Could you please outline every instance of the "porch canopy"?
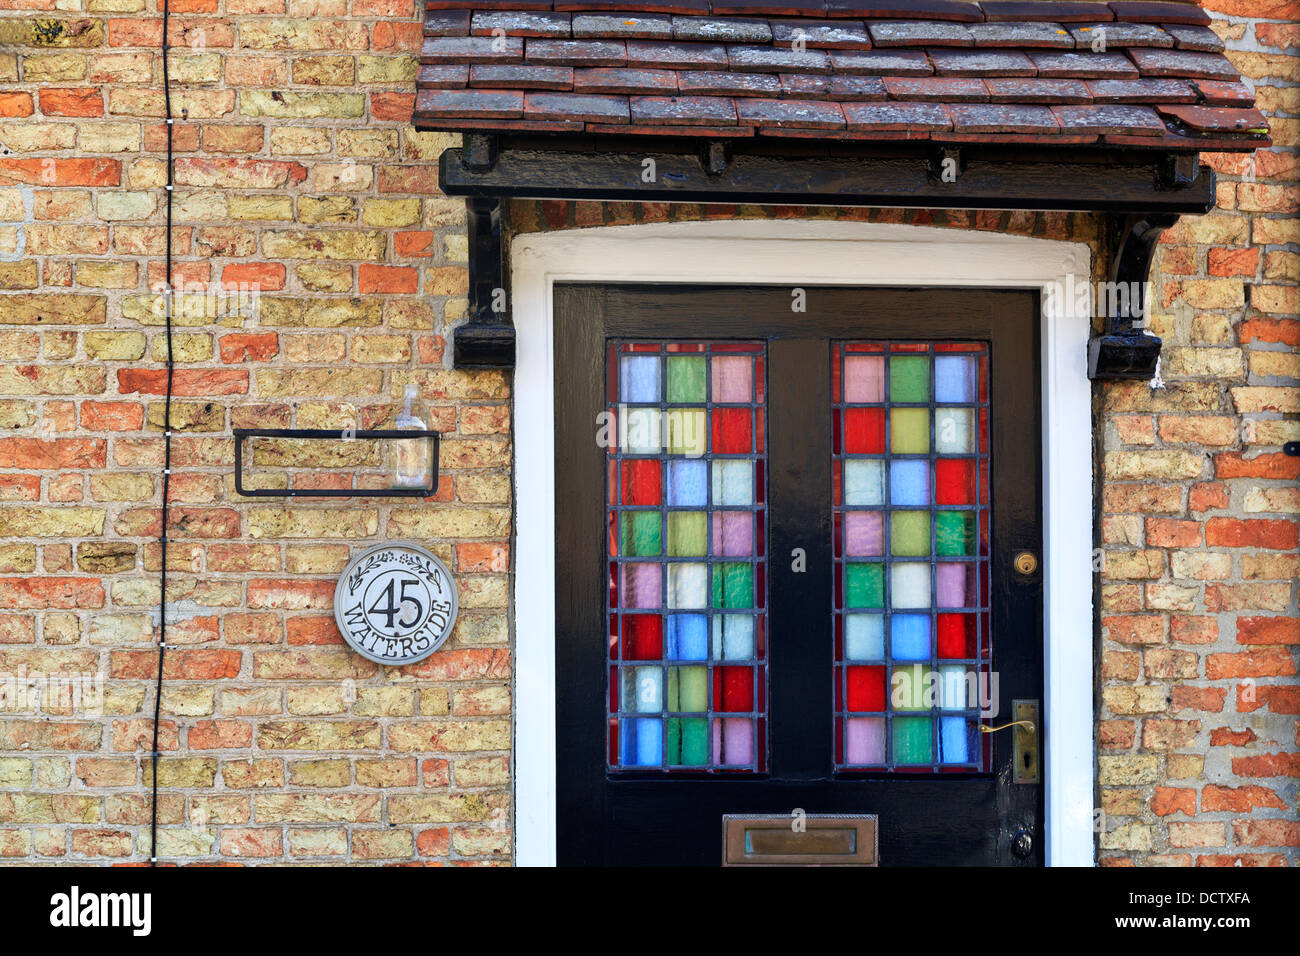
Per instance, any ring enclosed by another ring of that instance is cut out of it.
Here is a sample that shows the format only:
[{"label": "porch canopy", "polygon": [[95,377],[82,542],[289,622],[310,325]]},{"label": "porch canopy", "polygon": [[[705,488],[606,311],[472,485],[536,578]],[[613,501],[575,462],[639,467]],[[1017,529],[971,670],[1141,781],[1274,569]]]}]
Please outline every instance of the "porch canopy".
[{"label": "porch canopy", "polygon": [[[497,253],[475,233],[496,234],[494,203],[506,197],[596,200],[806,204],[1101,211],[1118,214],[1116,254],[1144,279],[1156,239],[1178,213],[1206,213],[1214,204],[1214,176],[1199,163],[1199,151],[1248,151],[1270,144],[1266,121],[1198,4],[1170,0],[891,0],[427,0],[414,120],[419,129],[462,131],[466,144],[441,156],[443,191],[471,198],[471,243],[489,258]],[[471,261],[471,286],[485,285],[489,278]]]}]

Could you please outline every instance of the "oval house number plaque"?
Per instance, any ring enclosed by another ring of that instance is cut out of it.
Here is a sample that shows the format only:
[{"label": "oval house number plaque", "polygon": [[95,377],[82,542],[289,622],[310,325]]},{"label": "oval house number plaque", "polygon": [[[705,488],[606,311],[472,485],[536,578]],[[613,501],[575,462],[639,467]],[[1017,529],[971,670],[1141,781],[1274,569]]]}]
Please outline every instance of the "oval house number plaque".
[{"label": "oval house number plaque", "polygon": [[412,543],[393,543],[370,548],[353,558],[342,573],[336,586],[334,612],[338,626],[346,642],[363,657],[381,664],[398,665],[417,662],[435,652],[449,636],[458,615],[458,600],[454,581],[444,564],[428,550]]}]

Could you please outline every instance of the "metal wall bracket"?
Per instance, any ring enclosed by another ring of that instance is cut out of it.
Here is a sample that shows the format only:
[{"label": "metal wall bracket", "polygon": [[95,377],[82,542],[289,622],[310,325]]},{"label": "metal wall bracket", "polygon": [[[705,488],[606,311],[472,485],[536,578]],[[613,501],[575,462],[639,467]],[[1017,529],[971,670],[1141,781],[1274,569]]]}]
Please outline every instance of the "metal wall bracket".
[{"label": "metal wall bracket", "polygon": [[[234,450],[235,490],[238,495],[247,497],[428,497],[436,494],[439,482],[438,464],[441,432],[412,429],[273,429],[234,428]],[[253,438],[274,438],[346,441],[381,439],[425,439],[431,443],[432,472],[430,485],[423,488],[355,489],[269,489],[245,489],[243,482],[243,448],[245,440]]]},{"label": "metal wall bracket", "polygon": [[500,199],[469,197],[466,201],[469,263],[469,320],[453,332],[453,360],[455,368],[512,368],[515,363],[515,330],[511,321],[507,263],[503,234],[503,207]]},{"label": "metal wall bracket", "polygon": [[[1177,215],[1166,213],[1136,213],[1110,216],[1107,232],[1111,250],[1110,284],[1104,297],[1105,315],[1103,334],[1090,338],[1088,360],[1089,378],[1096,380],[1149,380],[1154,378],[1162,344],[1161,339],[1143,328],[1152,303],[1148,301],[1148,281],[1157,245],[1162,234],[1177,221]],[[1213,187],[1213,176],[1207,172],[1204,177]]]}]

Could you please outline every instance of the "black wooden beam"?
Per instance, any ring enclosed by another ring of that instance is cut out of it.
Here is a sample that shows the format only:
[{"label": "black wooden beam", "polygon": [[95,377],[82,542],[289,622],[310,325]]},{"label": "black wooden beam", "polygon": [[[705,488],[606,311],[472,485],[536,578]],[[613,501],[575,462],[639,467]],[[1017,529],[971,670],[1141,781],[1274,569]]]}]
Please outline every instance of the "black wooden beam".
[{"label": "black wooden beam", "polygon": [[1105,329],[1102,335],[1092,337],[1089,342],[1089,375],[1091,379],[1148,380],[1154,378],[1162,345],[1161,339],[1143,329],[1153,303],[1148,300],[1147,291],[1151,267],[1159,240],[1164,231],[1177,221],[1177,215],[1160,214],[1132,214],[1111,217],[1108,226],[1111,254],[1110,283],[1105,298],[1096,304],[1104,307]]},{"label": "black wooden beam", "polygon": [[534,140],[521,143],[502,142],[486,162],[484,150],[449,149],[441,155],[441,187],[446,194],[476,197],[625,201],[873,206],[896,207],[1176,213],[1205,213],[1214,207],[1214,175],[1194,160],[1154,150],[1124,153],[1067,149],[962,149],[960,175],[951,182],[936,174],[935,151],[911,145],[892,152],[877,146],[858,155],[829,151],[820,155],[747,152],[736,143],[724,161],[718,149],[641,149],[624,139],[617,145],[553,146]]},{"label": "black wooden beam", "polygon": [[509,310],[508,270],[504,245],[501,200],[492,198],[470,198],[466,202],[469,264],[469,320],[453,332],[453,360],[455,368],[509,368],[515,365],[515,333]]}]

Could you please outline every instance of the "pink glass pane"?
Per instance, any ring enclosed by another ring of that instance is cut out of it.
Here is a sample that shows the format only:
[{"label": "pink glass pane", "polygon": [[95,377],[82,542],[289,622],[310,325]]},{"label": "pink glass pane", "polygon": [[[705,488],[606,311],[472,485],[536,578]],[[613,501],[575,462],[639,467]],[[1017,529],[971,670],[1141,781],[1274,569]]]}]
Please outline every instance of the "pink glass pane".
[{"label": "pink glass pane", "polygon": [[648,609],[657,609],[662,605],[661,568],[658,563],[638,562],[622,564],[623,606],[627,608]]},{"label": "pink glass pane", "polygon": [[876,403],[884,401],[884,358],[879,356],[845,356],[844,361],[844,400],[849,403]]},{"label": "pink glass pane", "polygon": [[726,556],[751,556],[754,552],[753,519],[749,511],[743,512],[714,512],[712,516],[714,553]]},{"label": "pink glass pane", "polygon": [[850,556],[871,556],[883,554],[884,528],[882,511],[849,511],[844,514],[845,544],[845,553]]},{"label": "pink glass pane", "polygon": [[720,356],[713,358],[711,363],[712,391],[712,400],[716,403],[746,403],[752,401],[752,360],[746,356]]},{"label": "pink glass pane", "polygon": [[885,726],[885,718],[848,718],[845,723],[846,763],[859,766],[872,765],[882,765],[886,763]]}]

